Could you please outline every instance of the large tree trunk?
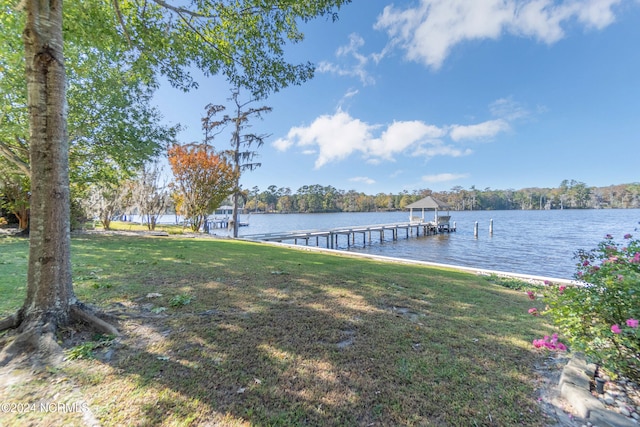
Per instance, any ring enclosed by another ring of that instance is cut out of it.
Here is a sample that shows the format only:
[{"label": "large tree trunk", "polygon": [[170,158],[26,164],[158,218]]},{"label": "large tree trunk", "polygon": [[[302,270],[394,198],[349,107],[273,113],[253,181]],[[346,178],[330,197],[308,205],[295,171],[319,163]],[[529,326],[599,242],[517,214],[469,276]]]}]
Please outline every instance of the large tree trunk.
[{"label": "large tree trunk", "polygon": [[72,286],[70,256],[70,202],[68,148],[66,129],[66,97],[62,28],[62,0],[27,0],[26,5],[27,18],[23,37],[24,41],[30,127],[31,203],[30,245],[27,284],[27,296],[22,310],[25,320],[38,319],[64,325],[69,320],[70,304],[75,302]]},{"label": "large tree trunk", "polygon": [[66,125],[65,71],[64,66],[62,29],[62,0],[25,0],[26,23],[23,37],[24,43],[30,125],[30,160],[31,180],[30,217],[30,243],[27,280],[27,295],[23,306],[16,314],[0,322],[0,330],[18,327],[19,335],[0,353],[0,366],[22,353],[30,354],[35,353],[46,358],[60,356],[60,348],[56,342],[54,334],[57,326],[67,324],[73,318],[92,323],[102,331],[118,333],[113,327],[83,311],[83,307],[77,303],[72,286],[70,255],[70,196],[68,152]]}]

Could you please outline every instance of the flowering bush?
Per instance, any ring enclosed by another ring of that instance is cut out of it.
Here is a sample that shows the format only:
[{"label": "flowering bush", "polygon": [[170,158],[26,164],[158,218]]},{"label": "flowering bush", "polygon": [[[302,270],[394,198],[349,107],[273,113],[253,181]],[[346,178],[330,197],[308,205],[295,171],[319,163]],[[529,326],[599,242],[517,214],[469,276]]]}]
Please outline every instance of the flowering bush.
[{"label": "flowering bush", "polygon": [[[548,350],[557,351],[566,351],[567,349],[566,345],[562,343],[558,340],[558,335],[559,334],[555,333],[551,336],[553,337],[545,336],[541,339],[534,339],[532,343],[535,348],[543,348]],[[546,313],[543,311],[539,311],[537,307],[533,307],[528,310],[528,313],[534,316],[538,316]],[[530,300],[537,300],[536,294],[532,291],[526,291],[527,294]],[[566,285],[561,285],[558,289],[559,293],[563,293],[566,288]],[[547,287],[551,286],[551,283],[545,279],[545,284]]]},{"label": "flowering bush", "polygon": [[544,296],[547,307],[545,313],[551,316],[555,324],[568,340],[573,350],[580,351],[614,374],[620,374],[636,381],[640,381],[640,330],[637,319],[640,319],[640,241],[628,233],[624,238],[624,244],[616,243],[611,235],[607,235],[597,248],[589,251],[581,250],[575,254],[578,259],[576,277],[580,282],[577,286],[561,287],[551,286]]},{"label": "flowering bush", "polygon": [[556,350],[565,351],[567,350],[566,346],[562,343],[558,341],[558,333],[553,333],[552,337],[546,336],[542,339],[537,339],[533,341],[534,347],[539,348],[546,348],[550,350]]}]

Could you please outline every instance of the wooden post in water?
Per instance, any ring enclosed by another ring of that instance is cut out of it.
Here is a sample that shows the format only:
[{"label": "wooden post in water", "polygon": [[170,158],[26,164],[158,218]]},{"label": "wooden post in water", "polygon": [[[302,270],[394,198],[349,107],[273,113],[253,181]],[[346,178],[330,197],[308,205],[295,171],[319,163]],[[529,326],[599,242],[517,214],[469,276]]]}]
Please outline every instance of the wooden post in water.
[{"label": "wooden post in water", "polygon": [[489,229],[489,233],[492,237],[493,233],[493,219],[490,219]]},{"label": "wooden post in water", "polygon": [[478,222],[476,221],[474,225],[474,237],[478,238]]}]

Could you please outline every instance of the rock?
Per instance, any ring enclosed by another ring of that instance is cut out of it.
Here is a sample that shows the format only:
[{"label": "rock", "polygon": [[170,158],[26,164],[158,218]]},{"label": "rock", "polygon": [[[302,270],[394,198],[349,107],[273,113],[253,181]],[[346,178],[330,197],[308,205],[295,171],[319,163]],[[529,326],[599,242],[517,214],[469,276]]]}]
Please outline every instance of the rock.
[{"label": "rock", "polygon": [[625,395],[621,395],[616,398],[616,402],[618,406],[626,406],[628,402],[628,400],[626,396]]},{"label": "rock", "polygon": [[609,395],[605,395],[604,400],[604,402],[608,405],[613,405],[615,403],[615,399],[611,396]]},{"label": "rock", "polygon": [[619,409],[620,414],[621,414],[627,417],[631,416],[631,414],[628,408],[624,406],[620,406]]}]

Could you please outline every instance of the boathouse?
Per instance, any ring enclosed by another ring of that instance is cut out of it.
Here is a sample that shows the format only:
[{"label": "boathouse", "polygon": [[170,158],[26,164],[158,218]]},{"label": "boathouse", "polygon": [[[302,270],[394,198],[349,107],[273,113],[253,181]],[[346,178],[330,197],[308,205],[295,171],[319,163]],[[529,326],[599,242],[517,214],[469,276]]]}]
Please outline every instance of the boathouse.
[{"label": "boathouse", "polygon": [[[431,196],[428,196],[406,206],[405,209],[410,209],[409,218],[411,223],[423,223],[428,222],[435,226],[439,232],[447,231],[447,232],[451,230],[450,221],[451,217],[449,213],[450,207],[449,205]],[[434,211],[433,221],[429,220],[425,218],[425,211]],[[421,210],[421,216],[414,216],[414,210]],[[439,213],[445,211],[448,213],[445,215],[440,215]]]}]

